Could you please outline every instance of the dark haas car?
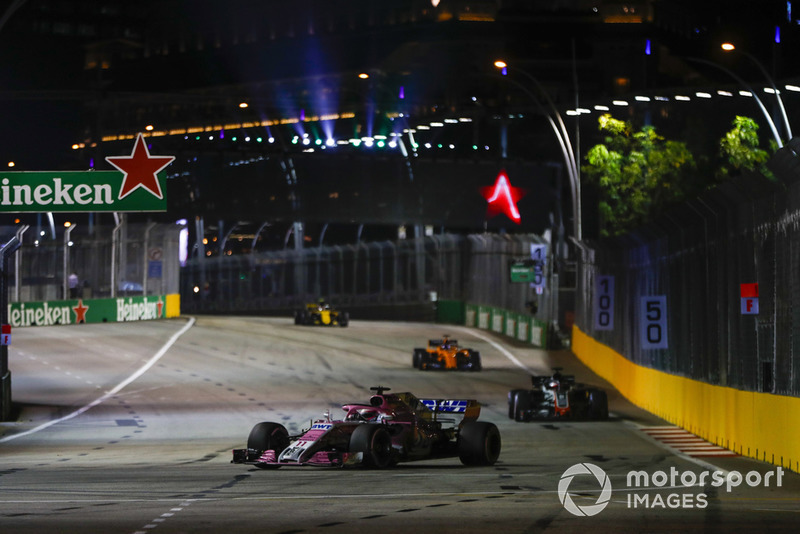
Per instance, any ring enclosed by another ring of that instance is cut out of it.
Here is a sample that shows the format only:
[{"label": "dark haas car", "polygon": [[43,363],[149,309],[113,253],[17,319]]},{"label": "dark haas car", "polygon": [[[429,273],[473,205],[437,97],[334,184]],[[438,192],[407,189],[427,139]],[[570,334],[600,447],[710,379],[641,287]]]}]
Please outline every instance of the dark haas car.
[{"label": "dark haas car", "polygon": [[581,384],[576,384],[574,375],[564,375],[560,373],[561,368],[554,368],[554,374],[550,376],[531,376],[533,390],[514,389],[508,393],[509,417],[518,421],[566,418],[588,420],[604,420],[608,418],[608,404],[606,392],[600,389]]},{"label": "dark haas car", "polygon": [[295,312],[295,325],[313,325],[336,326],[346,327],[349,323],[349,314],[333,308],[322,300],[318,303],[311,303],[307,304],[305,309]]},{"label": "dark haas car", "polygon": [[429,339],[427,348],[415,348],[413,353],[412,362],[413,367],[422,370],[434,369],[439,370],[457,370],[480,371],[482,367],[480,352],[471,349],[460,347],[457,340],[444,335],[442,339]]},{"label": "dark haas car", "polygon": [[344,418],[334,420],[328,411],[323,419],[315,420],[308,429],[292,437],[283,425],[273,422],[258,423],[249,434],[246,449],[233,450],[233,463],[250,464],[260,468],[278,468],[284,466],[330,466],[361,465],[372,468],[389,468],[400,462],[447,457],[458,457],[463,464],[473,466],[493,465],[497,460],[502,446],[498,428],[493,423],[478,421],[481,406],[476,400],[419,399],[409,392],[388,394],[389,388],[375,386],[368,404],[343,404]]}]

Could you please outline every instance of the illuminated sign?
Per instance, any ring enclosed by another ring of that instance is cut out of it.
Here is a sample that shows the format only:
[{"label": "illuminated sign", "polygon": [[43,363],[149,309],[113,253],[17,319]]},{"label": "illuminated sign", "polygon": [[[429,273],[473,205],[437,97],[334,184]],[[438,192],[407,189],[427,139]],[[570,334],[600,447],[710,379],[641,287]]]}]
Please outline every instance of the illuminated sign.
[{"label": "illuminated sign", "polygon": [[501,170],[497,177],[493,186],[483,187],[480,190],[483,197],[487,200],[488,204],[486,218],[488,219],[502,213],[517,224],[521,224],[521,217],[516,203],[528,192],[524,189],[511,186],[509,179],[505,170]]},{"label": "illuminated sign", "polygon": [[0,172],[0,212],[20,213],[27,212],[143,212],[166,211],[166,175],[162,170],[176,158],[169,156],[151,156],[140,133],[130,156],[106,157],[107,161],[119,171],[60,171]]}]

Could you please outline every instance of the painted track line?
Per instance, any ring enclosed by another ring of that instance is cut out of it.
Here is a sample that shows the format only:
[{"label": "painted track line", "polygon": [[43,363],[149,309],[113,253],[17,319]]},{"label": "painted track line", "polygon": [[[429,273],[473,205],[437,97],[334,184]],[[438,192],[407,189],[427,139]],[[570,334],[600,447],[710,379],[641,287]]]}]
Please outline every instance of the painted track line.
[{"label": "painted track line", "polygon": [[57,424],[71,419],[106,401],[125,387],[137,379],[153,366],[185,332],[189,330],[195,322],[195,317],[190,317],[189,321],[164,344],[159,351],[154,354],[147,363],[140,368],[126,379],[100,397],[69,414],[58,419],[52,420],[26,431],[0,438],[0,443],[2,443],[38,432]]},{"label": "painted track line", "polygon": [[510,352],[504,347],[495,341],[475,329],[471,329],[464,327],[457,327],[455,328],[468,334],[479,338],[487,342],[502,353],[507,358],[513,363],[530,374],[536,374],[528,367],[519,360]]}]

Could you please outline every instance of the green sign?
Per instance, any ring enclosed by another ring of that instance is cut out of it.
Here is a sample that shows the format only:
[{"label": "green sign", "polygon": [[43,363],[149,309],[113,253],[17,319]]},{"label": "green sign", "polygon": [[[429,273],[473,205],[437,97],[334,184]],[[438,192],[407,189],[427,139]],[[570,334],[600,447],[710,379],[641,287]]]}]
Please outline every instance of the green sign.
[{"label": "green sign", "polygon": [[175,159],[171,156],[150,156],[142,135],[138,134],[132,155],[107,157],[108,163],[120,170],[114,171],[58,171],[0,172],[0,212],[20,213],[25,212],[141,212],[166,211],[166,174],[162,170]]},{"label": "green sign", "polygon": [[536,273],[536,262],[533,260],[523,260],[519,261],[510,261],[510,281],[513,283],[521,282],[522,283],[534,282]]},{"label": "green sign", "polygon": [[9,303],[7,318],[12,327],[65,325],[83,323],[123,322],[159,319],[167,316],[166,309],[167,297],[163,295],[127,297],[96,299],[79,299],[58,301]]},{"label": "green sign", "polygon": [[[20,213],[25,212],[123,212],[166,211],[166,197],[159,198],[142,188],[120,199],[119,194],[122,182],[122,173],[115,171],[68,171],[64,172],[44,171],[33,172],[0,172],[0,212]],[[158,178],[162,192],[165,188],[165,177],[163,172]]]}]

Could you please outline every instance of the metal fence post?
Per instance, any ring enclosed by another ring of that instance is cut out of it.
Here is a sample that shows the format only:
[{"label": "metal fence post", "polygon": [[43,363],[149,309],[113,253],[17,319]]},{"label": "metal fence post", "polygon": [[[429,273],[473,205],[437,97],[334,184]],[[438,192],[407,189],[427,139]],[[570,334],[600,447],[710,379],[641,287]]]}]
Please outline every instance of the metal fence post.
[{"label": "metal fence post", "polygon": [[120,242],[119,233],[124,223],[124,219],[120,219],[118,223],[115,227],[112,234],[111,269],[110,276],[111,280],[110,295],[111,298],[115,298],[117,294],[117,288],[118,284],[117,279],[118,261],[117,261],[119,242]]},{"label": "metal fence post", "polygon": [[[15,255],[15,273],[14,302],[20,302],[21,282],[21,261],[22,255],[21,252]],[[23,239],[23,234],[29,229],[30,225],[22,225],[17,229],[16,238],[21,246]]]},{"label": "metal fence post", "polygon": [[[4,325],[9,323],[8,314],[8,273],[9,257],[19,249],[21,242],[16,235],[0,248],[0,265],[2,269],[0,273],[0,324]],[[11,379],[11,374],[8,363],[8,345],[4,344],[0,346],[0,420],[6,421],[10,419],[12,410]]]},{"label": "metal fence post", "polygon": [[63,255],[62,282],[63,289],[62,294],[62,298],[65,299],[69,298],[69,269],[70,249],[71,245],[70,240],[70,235],[77,225],[72,224],[65,230],[63,242]]},{"label": "metal fence post", "polygon": [[149,236],[151,231],[156,225],[156,223],[149,223],[146,227],[144,234],[143,253],[143,266],[142,289],[142,295],[144,296],[148,295],[149,263]]}]

